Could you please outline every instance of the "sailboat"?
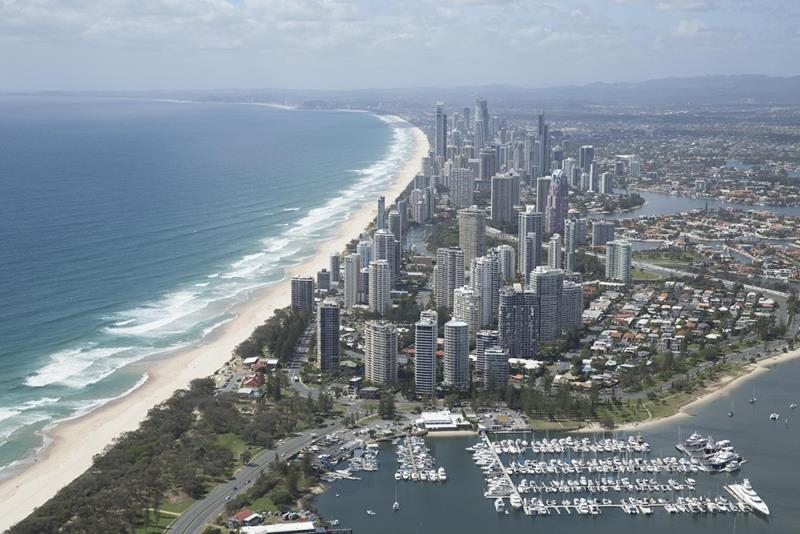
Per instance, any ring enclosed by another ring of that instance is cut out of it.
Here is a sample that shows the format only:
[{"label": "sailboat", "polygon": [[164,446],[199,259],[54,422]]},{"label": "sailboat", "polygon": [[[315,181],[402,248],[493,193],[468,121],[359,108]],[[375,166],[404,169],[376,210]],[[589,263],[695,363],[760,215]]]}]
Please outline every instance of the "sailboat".
[{"label": "sailboat", "polygon": [[400,506],[397,497],[397,490],[395,487],[395,500],[392,506],[392,507],[394,511],[398,511],[400,508]]},{"label": "sailboat", "polygon": [[755,394],[755,388],[753,391],[753,395],[749,402],[751,404],[755,404],[757,401],[758,400]]},{"label": "sailboat", "polygon": [[731,408],[728,414],[729,417],[733,417],[735,415],[734,406],[734,402],[732,399],[731,404]]}]

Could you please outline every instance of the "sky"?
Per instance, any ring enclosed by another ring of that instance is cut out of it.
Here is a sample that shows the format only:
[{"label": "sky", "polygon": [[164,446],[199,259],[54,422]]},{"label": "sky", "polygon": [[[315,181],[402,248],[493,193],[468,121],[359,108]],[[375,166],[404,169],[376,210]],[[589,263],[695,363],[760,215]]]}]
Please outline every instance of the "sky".
[{"label": "sky", "polygon": [[714,74],[800,75],[800,0],[393,0],[0,0],[0,91],[35,90],[118,90],[246,88],[351,89],[435,86],[475,86],[495,84],[538,87]]}]

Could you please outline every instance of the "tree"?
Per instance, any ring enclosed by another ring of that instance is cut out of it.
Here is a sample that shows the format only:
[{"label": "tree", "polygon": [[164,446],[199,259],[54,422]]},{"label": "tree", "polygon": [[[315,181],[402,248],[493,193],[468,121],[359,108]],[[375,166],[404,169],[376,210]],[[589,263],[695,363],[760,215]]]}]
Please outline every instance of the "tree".
[{"label": "tree", "polygon": [[246,448],[240,455],[240,460],[243,465],[248,465],[252,458],[252,454],[249,448]]},{"label": "tree", "polygon": [[379,409],[378,407],[379,415],[384,419],[393,419],[395,416],[395,404],[394,395],[387,392],[382,395],[379,401]]}]

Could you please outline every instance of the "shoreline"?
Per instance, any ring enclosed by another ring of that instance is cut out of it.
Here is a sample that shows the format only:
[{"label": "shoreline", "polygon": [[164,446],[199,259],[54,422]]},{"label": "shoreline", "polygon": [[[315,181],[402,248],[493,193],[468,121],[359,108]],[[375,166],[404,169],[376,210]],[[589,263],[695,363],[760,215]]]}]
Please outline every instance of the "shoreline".
[{"label": "shoreline", "polygon": [[[23,519],[89,468],[94,455],[102,453],[120,434],[136,429],[152,407],[169,399],[176,390],[185,388],[194,379],[211,376],[231,359],[233,349],[276,311],[290,303],[291,276],[308,275],[328,263],[329,253],[336,251],[341,252],[352,239],[358,237],[375,217],[376,205],[373,198],[365,201],[338,226],[335,236],[320,242],[311,256],[289,269],[281,281],[254,291],[245,302],[235,308],[236,318],[221,326],[203,341],[183,349],[131,364],[130,369],[141,368],[149,377],[140,387],[82,416],[57,423],[43,434],[49,444],[37,452],[25,467],[0,482],[0,531],[4,531]],[[412,128],[415,141],[413,153],[383,193],[393,204],[421,169],[422,158],[428,154],[429,144],[424,132],[406,120],[407,128]]]},{"label": "shoreline", "polygon": [[[637,432],[650,429],[695,416],[690,410],[695,410],[723,396],[752,379],[770,370],[776,365],[800,358],[800,348],[788,352],[775,355],[755,362],[746,364],[742,374],[734,376],[725,376],[709,390],[679,407],[675,413],[649,420],[638,422],[625,423],[614,427],[613,432]],[[585,433],[605,431],[610,432],[595,422],[574,432],[578,433]]]}]

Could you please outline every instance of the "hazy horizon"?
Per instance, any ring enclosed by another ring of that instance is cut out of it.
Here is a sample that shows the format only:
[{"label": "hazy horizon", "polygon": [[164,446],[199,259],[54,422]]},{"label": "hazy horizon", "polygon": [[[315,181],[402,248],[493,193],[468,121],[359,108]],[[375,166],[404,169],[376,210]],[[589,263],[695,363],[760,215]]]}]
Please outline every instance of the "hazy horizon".
[{"label": "hazy horizon", "polygon": [[755,74],[785,77],[800,74],[785,64],[800,44],[800,3],[788,0],[765,3],[754,0],[567,0],[559,2],[507,0],[418,0],[376,3],[363,0],[147,0],[81,0],[67,3],[56,0],[8,1],[0,4],[0,68],[4,73],[0,91],[78,91],[207,90],[265,88],[296,90],[367,90],[504,85],[515,87],[542,88],[597,83],[635,82],[672,77]]}]

